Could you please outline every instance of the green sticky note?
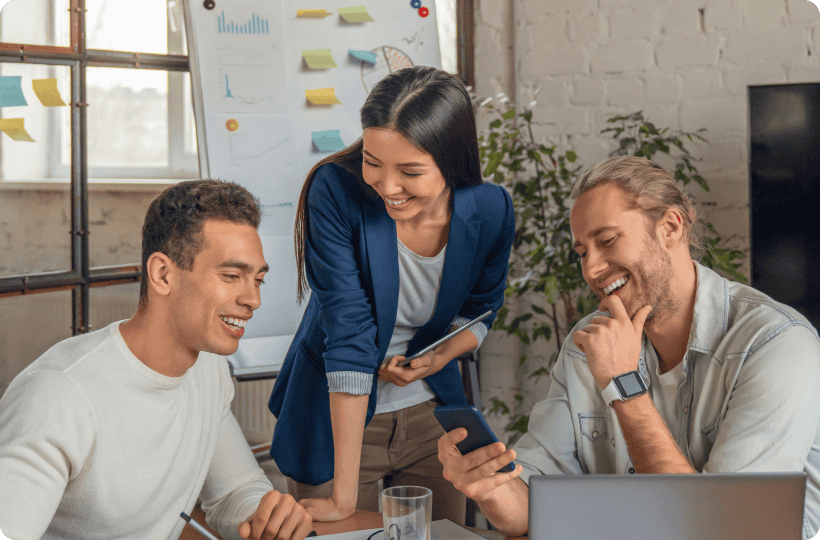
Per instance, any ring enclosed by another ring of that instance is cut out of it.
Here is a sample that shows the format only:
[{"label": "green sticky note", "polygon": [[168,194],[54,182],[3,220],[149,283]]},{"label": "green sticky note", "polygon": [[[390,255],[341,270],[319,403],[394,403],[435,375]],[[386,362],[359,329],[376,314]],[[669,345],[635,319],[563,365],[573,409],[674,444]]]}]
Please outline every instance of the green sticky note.
[{"label": "green sticky note", "polygon": [[345,146],[340,136],[340,130],[325,130],[327,131],[312,132],[312,139],[315,146],[322,152],[336,152],[345,148]]},{"label": "green sticky note", "polygon": [[376,53],[371,51],[359,50],[352,50],[352,49],[348,51],[350,55],[359,60],[372,64],[376,64]]},{"label": "green sticky note", "polygon": [[357,7],[339,8],[339,14],[348,22],[364,22],[373,21],[374,19],[368,14],[365,6],[355,6]]},{"label": "green sticky note", "polygon": [[330,49],[317,49],[315,50],[303,50],[303,57],[305,61],[310,69],[325,69],[338,67],[332,56]]}]

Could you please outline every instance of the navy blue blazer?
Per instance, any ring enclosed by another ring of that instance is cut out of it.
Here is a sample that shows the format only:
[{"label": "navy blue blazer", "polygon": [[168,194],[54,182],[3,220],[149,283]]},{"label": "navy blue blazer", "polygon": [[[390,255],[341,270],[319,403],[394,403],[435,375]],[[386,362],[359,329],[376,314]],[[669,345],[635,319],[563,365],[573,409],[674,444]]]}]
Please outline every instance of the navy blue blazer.
[{"label": "navy blue blazer", "polygon": [[[301,483],[319,485],[334,477],[334,453],[326,372],[351,371],[374,374],[366,419],[369,423],[376,405],[377,372],[393,335],[398,307],[399,279],[396,223],[388,214],[381,198],[368,196],[355,176],[335,164],[326,164],[317,170],[308,196],[309,223],[306,242],[306,274],[312,292],[307,308],[275,384],[268,407],[277,419],[270,452],[283,474]],[[491,308],[495,312],[484,321],[489,328],[503,302],[510,250],[515,230],[514,210],[508,192],[494,183],[454,189],[448,243],[435,312],[429,322],[417,331],[406,352],[410,355],[444,335],[457,315],[472,319]],[[467,404],[457,363],[452,362],[425,380],[444,405]]]}]

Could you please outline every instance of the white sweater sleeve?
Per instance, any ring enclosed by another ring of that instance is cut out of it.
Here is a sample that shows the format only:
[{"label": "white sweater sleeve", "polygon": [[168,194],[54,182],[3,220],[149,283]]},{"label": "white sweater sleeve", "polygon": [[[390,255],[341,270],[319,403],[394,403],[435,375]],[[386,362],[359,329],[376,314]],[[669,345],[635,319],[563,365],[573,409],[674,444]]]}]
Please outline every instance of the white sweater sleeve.
[{"label": "white sweater sleeve", "polygon": [[93,445],[95,429],[91,410],[79,386],[65,374],[46,371],[32,371],[14,379],[0,402],[0,528],[6,536],[15,540],[39,539],[47,529],[59,505],[68,482],[79,474]]},{"label": "white sweater sleeve", "polygon": [[241,540],[238,534],[238,525],[255,512],[262,496],[273,489],[272,485],[257,463],[243,434],[230,408],[233,397],[233,387],[226,367],[222,375],[228,379],[223,386],[225,405],[218,440],[205,482],[200,496],[207,523],[216,530],[226,540]]}]

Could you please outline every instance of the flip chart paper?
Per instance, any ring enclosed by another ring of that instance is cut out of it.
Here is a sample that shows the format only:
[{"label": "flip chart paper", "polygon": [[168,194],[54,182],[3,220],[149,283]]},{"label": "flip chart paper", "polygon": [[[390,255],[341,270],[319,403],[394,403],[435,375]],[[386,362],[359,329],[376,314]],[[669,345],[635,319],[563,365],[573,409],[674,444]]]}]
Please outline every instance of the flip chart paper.
[{"label": "flip chart paper", "polygon": [[315,50],[303,50],[303,57],[305,61],[310,69],[325,69],[338,67],[332,56],[330,49],[317,49]]},{"label": "flip chart paper", "polygon": [[13,106],[26,106],[27,104],[22,91],[21,76],[0,76],[0,107]]},{"label": "flip chart paper", "polygon": [[312,136],[313,142],[318,149],[323,152],[335,152],[343,149],[345,146],[340,136],[340,130],[327,130],[325,131],[312,132]]},{"label": "flip chart paper", "polygon": [[66,106],[66,103],[62,99],[58,90],[56,78],[51,78],[47,79],[38,79],[32,81],[33,90],[42,104],[47,107],[60,106]]},{"label": "flip chart paper", "polygon": [[0,130],[16,141],[36,142],[26,131],[24,127],[24,118],[14,118],[12,119],[0,119]]},{"label": "flip chart paper", "polygon": [[339,14],[348,22],[364,22],[373,21],[374,19],[367,13],[366,6],[355,6],[357,7],[341,8],[339,10]]},{"label": "flip chart paper", "polygon": [[327,105],[338,104],[342,103],[336,98],[334,88],[323,88],[319,89],[306,90],[306,96],[307,100],[316,105]]},{"label": "flip chart paper", "polygon": [[376,53],[371,51],[357,50],[349,50],[350,55],[359,60],[372,64],[376,64]]},{"label": "flip chart paper", "polygon": [[297,11],[297,17],[302,18],[323,18],[332,14],[325,9],[301,9]]}]

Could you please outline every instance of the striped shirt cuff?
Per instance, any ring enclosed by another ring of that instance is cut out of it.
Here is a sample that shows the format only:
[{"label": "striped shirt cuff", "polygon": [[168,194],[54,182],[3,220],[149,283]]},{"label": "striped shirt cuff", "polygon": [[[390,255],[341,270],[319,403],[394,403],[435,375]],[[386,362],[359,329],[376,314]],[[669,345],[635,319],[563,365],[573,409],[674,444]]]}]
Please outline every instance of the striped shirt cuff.
[{"label": "striped shirt cuff", "polygon": [[[476,337],[478,344],[473,351],[474,352],[480,347],[488,331],[487,326],[482,322],[478,322],[467,329]],[[458,316],[452,321],[451,325],[462,327],[468,324],[472,320],[465,317]]]},{"label": "striped shirt cuff", "polygon": [[373,381],[373,374],[351,371],[338,371],[336,372],[329,372],[326,374],[329,386],[329,392],[334,393],[344,393],[354,395],[370,395]]}]

